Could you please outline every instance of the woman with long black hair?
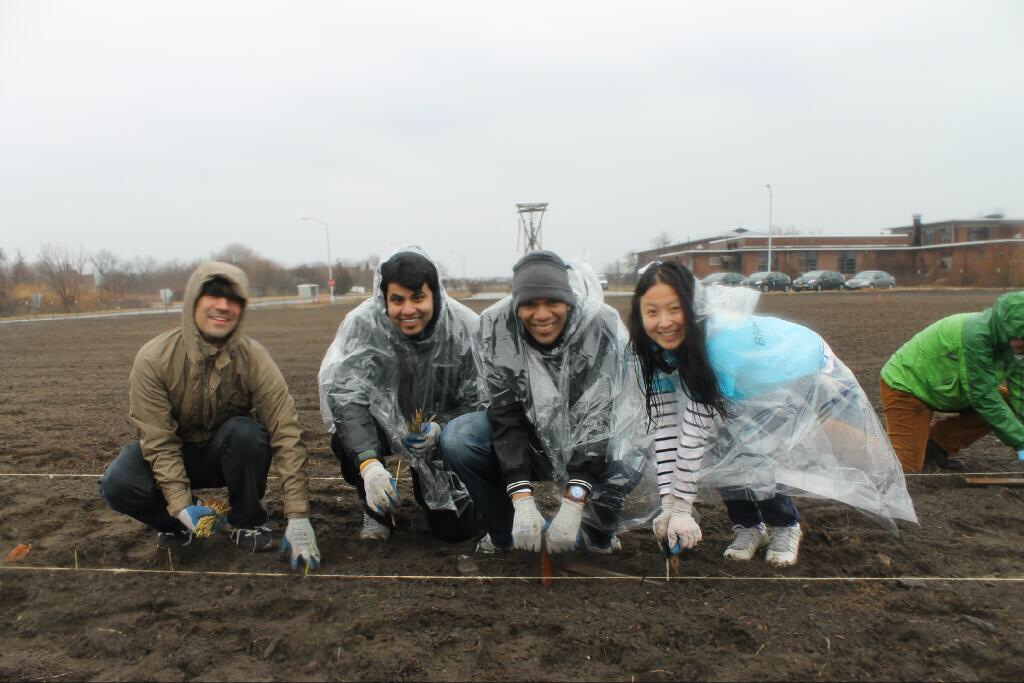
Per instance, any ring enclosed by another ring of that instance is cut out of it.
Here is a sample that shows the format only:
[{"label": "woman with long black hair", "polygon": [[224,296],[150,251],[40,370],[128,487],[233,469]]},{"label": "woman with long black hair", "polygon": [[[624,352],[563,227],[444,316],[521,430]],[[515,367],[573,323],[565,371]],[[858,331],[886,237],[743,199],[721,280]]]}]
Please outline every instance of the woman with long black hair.
[{"label": "woman with long black hair", "polygon": [[674,262],[653,263],[642,272],[632,299],[628,325],[649,419],[654,423],[658,479],[663,508],[654,521],[654,532],[661,546],[675,552],[694,547],[703,537],[692,508],[699,494],[723,498],[735,533],[724,557],[748,561],[767,545],[766,561],[779,567],[796,564],[801,537],[800,516],[790,494],[831,498],[852,504],[895,529],[894,517],[916,522],[902,473],[877,418],[853,375],[834,355],[820,336],[807,328],[775,318],[752,316],[756,292],[713,287],[706,293],[688,269]]}]

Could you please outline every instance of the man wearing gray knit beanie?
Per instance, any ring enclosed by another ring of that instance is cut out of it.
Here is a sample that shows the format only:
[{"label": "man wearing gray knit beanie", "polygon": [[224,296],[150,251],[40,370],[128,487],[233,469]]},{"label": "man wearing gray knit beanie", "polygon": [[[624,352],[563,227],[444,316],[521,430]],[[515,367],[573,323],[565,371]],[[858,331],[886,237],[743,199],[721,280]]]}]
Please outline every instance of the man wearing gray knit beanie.
[{"label": "man wearing gray knit beanie", "polygon": [[[474,343],[489,404],[487,412],[463,415],[450,427],[454,436],[464,429],[478,435],[489,433],[490,439],[477,439],[476,447],[491,454],[486,469],[478,466],[484,459],[462,462],[449,458],[448,463],[463,480],[488,526],[488,534],[477,548],[486,552],[501,547],[538,551],[543,543],[551,554],[579,549],[606,554],[620,547],[613,533],[622,527],[621,511],[624,499],[640,478],[609,461],[613,404],[621,394],[626,333],[616,311],[604,303],[600,285],[586,267],[576,271],[551,251],[534,251],[521,258],[513,268],[512,294],[481,313],[480,332]],[[553,481],[563,493],[558,511],[548,523],[534,500],[534,481]],[[617,441],[630,441],[616,432]]]}]

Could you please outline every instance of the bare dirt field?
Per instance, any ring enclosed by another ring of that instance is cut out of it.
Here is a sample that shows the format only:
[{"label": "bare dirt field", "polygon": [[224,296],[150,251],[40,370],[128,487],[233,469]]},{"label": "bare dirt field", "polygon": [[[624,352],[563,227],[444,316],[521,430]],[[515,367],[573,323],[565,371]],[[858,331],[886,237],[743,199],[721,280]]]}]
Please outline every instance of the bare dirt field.
[{"label": "bare dirt field", "polygon": [[[723,510],[704,505],[704,543],[681,560],[678,579],[665,583],[663,559],[646,529],[624,534],[621,555],[556,557],[555,574],[565,578],[546,588],[527,578],[539,573],[535,555],[473,556],[473,543],[449,545],[431,539],[415,506],[406,505],[391,543],[371,546],[356,539],[361,519],[354,491],[341,481],[319,417],[315,379],[321,357],[347,307],[260,308],[247,314],[246,331],[267,346],[289,380],[312,456],[313,520],[325,564],[320,574],[290,575],[273,554],[246,555],[220,537],[191,545],[169,559],[155,550],[154,533],[104,507],[94,477],[16,476],[12,474],[98,474],[133,435],[127,420],[127,374],[135,352],[150,337],[178,323],[175,315],[3,325],[0,334],[0,553],[30,542],[32,551],[14,566],[0,566],[0,680],[640,680],[1020,680],[1024,674],[1024,584],[1011,580],[1024,576],[1024,497],[1020,488],[969,488],[956,476],[913,476],[907,481],[922,523],[894,537],[848,507],[812,501],[801,504],[806,534],[798,567],[778,571],[762,562],[728,563],[720,556],[731,534]],[[950,313],[986,308],[998,292],[780,293],[764,297],[760,308],[817,329],[857,375],[877,409],[879,369],[892,352],[922,326]],[[988,436],[965,453],[970,472],[1024,471],[1010,450]],[[642,578],[625,580],[579,578],[568,562]],[[276,533],[283,531],[279,493],[272,480],[268,501]],[[612,298],[621,312],[629,299]],[[408,478],[399,487],[410,501]]]}]

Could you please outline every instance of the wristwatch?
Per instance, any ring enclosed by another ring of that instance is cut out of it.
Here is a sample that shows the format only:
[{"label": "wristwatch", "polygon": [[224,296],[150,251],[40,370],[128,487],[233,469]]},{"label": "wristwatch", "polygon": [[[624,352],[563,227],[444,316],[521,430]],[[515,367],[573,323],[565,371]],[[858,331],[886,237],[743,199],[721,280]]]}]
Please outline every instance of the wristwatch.
[{"label": "wristwatch", "polygon": [[572,484],[566,491],[566,496],[576,502],[585,502],[587,496],[587,492],[585,488],[577,484]]}]

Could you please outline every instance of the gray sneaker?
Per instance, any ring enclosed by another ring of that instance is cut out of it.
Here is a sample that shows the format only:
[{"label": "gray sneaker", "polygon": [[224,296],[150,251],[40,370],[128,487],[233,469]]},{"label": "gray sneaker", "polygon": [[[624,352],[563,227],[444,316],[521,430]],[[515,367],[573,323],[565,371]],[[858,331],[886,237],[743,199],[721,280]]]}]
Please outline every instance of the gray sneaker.
[{"label": "gray sneaker", "polygon": [[259,552],[271,550],[273,546],[273,538],[271,529],[265,525],[260,525],[252,528],[240,528],[234,529],[231,533],[231,539],[237,546],[249,552]]},{"label": "gray sneaker", "polygon": [[485,554],[492,554],[509,551],[513,548],[512,544],[502,546],[494,544],[489,534],[488,533],[478,541],[475,550],[476,553]]},{"label": "gray sneaker", "polygon": [[609,555],[618,552],[622,550],[621,542],[615,533],[612,535],[608,545],[604,546],[597,545],[593,543],[587,531],[581,528],[581,545],[587,552],[602,555]]},{"label": "gray sneaker", "polygon": [[724,552],[724,558],[742,561],[748,561],[754,557],[760,549],[769,544],[768,530],[764,523],[751,527],[744,527],[739,525],[733,526],[736,536]]},{"label": "gray sneaker", "polygon": [[358,537],[363,540],[378,541],[389,541],[391,531],[389,527],[381,523],[364,511],[363,518],[363,524]]},{"label": "gray sneaker", "polygon": [[769,532],[770,536],[770,542],[765,561],[776,566],[792,566],[796,564],[802,535],[802,531],[799,524],[785,527],[771,527]]}]

